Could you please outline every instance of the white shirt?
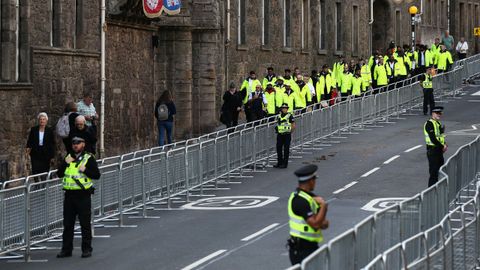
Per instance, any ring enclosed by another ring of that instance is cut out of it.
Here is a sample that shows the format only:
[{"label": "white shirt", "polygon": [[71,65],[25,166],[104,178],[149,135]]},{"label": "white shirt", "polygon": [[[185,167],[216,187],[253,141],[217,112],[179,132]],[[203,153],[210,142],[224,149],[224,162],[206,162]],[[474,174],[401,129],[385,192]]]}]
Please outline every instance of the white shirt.
[{"label": "white shirt", "polygon": [[316,91],[314,85],[311,83],[307,83],[307,85],[309,88],[312,96],[316,96]]},{"label": "white shirt", "polygon": [[456,51],[462,53],[467,53],[468,49],[468,45],[466,41],[462,43],[463,42],[459,41],[456,47]]},{"label": "white shirt", "polygon": [[251,100],[255,94],[258,95],[262,94],[263,104],[267,105],[265,104],[267,104],[267,100],[265,96],[266,95],[261,92],[259,92],[255,91],[255,92],[250,93],[248,100]]},{"label": "white shirt", "polygon": [[44,142],[44,133],[46,132],[39,131],[39,145],[42,146],[43,146]]}]

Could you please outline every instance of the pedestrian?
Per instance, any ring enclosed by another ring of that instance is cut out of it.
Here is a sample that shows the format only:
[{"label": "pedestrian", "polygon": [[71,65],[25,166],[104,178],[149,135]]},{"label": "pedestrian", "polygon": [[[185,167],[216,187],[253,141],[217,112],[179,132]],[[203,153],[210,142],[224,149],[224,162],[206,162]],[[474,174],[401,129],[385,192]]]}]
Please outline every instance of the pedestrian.
[{"label": "pedestrian", "polygon": [[93,103],[93,95],[89,92],[85,92],[83,96],[83,100],[79,101],[76,105],[77,105],[77,110],[79,115],[83,115],[85,117],[86,121],[86,125],[95,137],[97,137],[97,127],[94,120],[98,119],[98,115],[96,111],[96,109]]},{"label": "pedestrian", "polygon": [[456,51],[457,53],[458,59],[465,59],[467,55],[468,49],[468,43],[466,42],[464,37],[461,37],[461,38],[456,47]]},{"label": "pedestrian", "polygon": [[341,101],[345,101],[351,93],[351,89],[352,83],[353,74],[351,72],[350,74],[349,64],[344,64],[344,69],[343,73],[340,73],[337,84],[340,86],[341,97]]},{"label": "pedestrian", "polygon": [[95,158],[89,153],[85,151],[85,142],[83,138],[75,137],[71,140],[72,144],[73,154],[68,153],[60,165],[57,173],[59,177],[63,178],[64,201],[63,208],[63,224],[64,228],[62,238],[62,248],[59,254],[57,254],[57,258],[72,257],[74,230],[76,218],[78,216],[81,228],[82,240],[81,246],[82,252],[81,258],[91,257],[93,249],[92,248],[91,208],[91,196],[94,190],[92,179],[100,179],[100,173]]},{"label": "pedestrian", "polygon": [[264,79],[263,80],[262,85],[263,89],[266,89],[268,83],[275,84],[276,78],[276,73],[275,75],[273,67],[268,67],[267,69],[267,73]]},{"label": "pedestrian", "polygon": [[267,90],[263,93],[267,102],[266,107],[267,118],[268,117],[269,117],[269,121],[273,121],[274,119],[275,118],[270,118],[276,115],[277,110],[276,107],[276,92],[272,84],[270,83],[268,83],[266,89]]},{"label": "pedestrian", "polygon": [[[62,132],[66,135],[60,134],[58,135],[61,137],[65,147],[66,152],[68,153],[72,153],[72,147],[70,133],[74,128],[75,126],[75,118],[80,115],[77,112],[77,106],[75,102],[70,102],[66,104],[64,111],[64,115],[62,116],[57,124],[57,135],[59,132],[59,127],[61,126],[66,131]],[[64,118],[69,121],[67,126],[67,124],[61,125],[60,124]],[[68,127],[68,130],[66,130],[67,128]]]},{"label": "pedestrian", "polygon": [[438,55],[440,52],[440,40],[439,38],[435,38],[434,42],[435,43],[431,45],[430,52],[431,56],[432,64],[436,65],[436,64],[438,60]]},{"label": "pedestrian", "polygon": [[281,105],[283,104],[283,98],[285,91],[285,86],[282,77],[277,77],[277,79],[274,86],[275,93],[275,97],[276,101],[275,100],[276,113],[279,113]]},{"label": "pedestrian", "polygon": [[285,90],[282,97],[282,105],[285,104],[287,104],[289,113],[293,113],[294,112],[294,108],[297,106],[296,103],[298,100],[297,95],[292,89],[290,85],[290,83],[285,83]]},{"label": "pedestrian", "polygon": [[367,89],[366,84],[363,79],[361,75],[361,69],[356,69],[355,75],[352,77],[351,90],[352,96],[355,98],[362,97],[366,90]]},{"label": "pedestrian", "polygon": [[289,152],[291,140],[291,134],[295,129],[295,124],[294,119],[292,114],[288,112],[289,106],[286,102],[280,107],[281,111],[277,118],[277,124],[276,128],[277,138],[276,149],[277,147],[277,164],[273,166],[276,168],[288,168]]},{"label": "pedestrian", "polygon": [[445,46],[448,51],[453,52],[454,47],[454,37],[451,35],[450,35],[448,30],[445,30],[444,35],[442,37],[441,43]]},{"label": "pedestrian", "polygon": [[[96,152],[96,151],[95,147],[97,140],[92,131],[86,124],[86,120],[84,116],[80,115],[76,117],[75,121],[75,125],[73,129],[71,130],[70,134],[70,138],[79,137],[85,140],[85,151],[95,156]],[[73,154],[73,150],[69,153]]]},{"label": "pedestrian", "polygon": [[445,141],[445,126],[442,125],[440,121],[443,111],[443,107],[435,107],[432,111],[431,115],[431,119],[426,122],[424,126],[424,133],[426,142],[428,163],[429,165],[429,173],[430,175],[428,185],[429,187],[435,184],[438,180],[438,176],[440,167],[444,164],[444,159],[443,155],[447,150],[447,145]]},{"label": "pedestrian", "polygon": [[282,78],[284,84],[289,84],[293,90],[294,87],[293,86],[295,83],[295,79],[291,74],[291,70],[288,68],[287,67],[284,71],[284,76]]},{"label": "pedestrian", "polygon": [[165,90],[159,98],[156,103],[155,108],[155,116],[157,120],[158,132],[159,133],[158,142],[159,146],[163,146],[165,143],[165,131],[166,133],[167,143],[170,144],[172,143],[172,139],[174,116],[176,113],[176,107],[170,92],[171,91]]},{"label": "pedestrian", "polygon": [[430,107],[430,114],[435,106],[434,96],[433,91],[434,91],[433,86],[433,78],[432,74],[434,68],[430,67],[425,74],[419,76],[419,80],[422,86],[424,99],[423,100],[423,111],[424,115],[427,115],[428,111],[428,107]]},{"label": "pedestrian", "polygon": [[381,91],[383,92],[386,87],[388,84],[388,74],[389,74],[388,70],[390,70],[384,63],[383,57],[378,57],[378,62],[375,66],[374,71],[374,76],[373,76],[375,83],[376,87],[374,91],[373,90],[373,94],[377,94]]},{"label": "pedestrian", "polygon": [[42,173],[50,171],[50,165],[55,154],[55,137],[54,132],[52,128],[48,126],[48,115],[44,112],[40,112],[37,117],[38,125],[31,128],[29,134],[27,142],[26,151],[27,155],[30,155],[31,161],[31,174],[33,175]]},{"label": "pedestrian", "polygon": [[261,84],[256,84],[255,87],[255,91],[251,93],[248,99],[248,101],[246,105],[250,114],[250,122],[256,121],[264,118],[265,117],[265,113],[264,109],[267,105],[268,102],[262,90],[262,88]]},{"label": "pedestrian", "polygon": [[319,76],[318,80],[316,84],[316,92],[317,102],[319,103],[322,101],[326,101],[326,102],[330,101],[332,88],[336,88],[336,84],[331,71],[330,72],[329,67],[326,63],[322,66],[322,70]]},{"label": "pedestrian", "polygon": [[298,178],[298,186],[295,191],[291,193],[288,202],[288,209],[290,234],[290,238],[287,243],[289,248],[289,256],[292,266],[300,263],[313,252],[318,249],[319,245],[323,240],[322,230],[329,228],[329,222],[326,217],[328,209],[328,205],[323,198],[314,194],[313,192],[315,188],[317,176],[316,172],[318,168],[316,165],[307,165],[295,171],[295,174]]},{"label": "pedestrian", "polygon": [[451,53],[446,48],[446,46],[442,45],[440,47],[441,49],[437,56],[437,60],[436,65],[437,65],[438,73],[442,73],[448,71],[453,63],[453,61]]},{"label": "pedestrian", "polygon": [[247,122],[251,122],[252,121],[251,116],[252,115],[247,104],[250,94],[255,90],[255,86],[257,85],[261,85],[260,81],[257,78],[255,71],[250,71],[248,76],[242,83],[239,94],[240,94],[244,106],[244,110]]},{"label": "pedestrian", "polygon": [[222,123],[224,123],[228,129],[234,127],[238,125],[238,117],[241,110],[242,103],[241,98],[235,86],[235,82],[230,82],[229,89],[224,93],[223,98],[224,103],[221,109],[222,113],[221,117]]},{"label": "pedestrian", "polygon": [[[388,59],[385,65],[387,69],[388,81],[389,84],[392,84],[396,82],[399,74],[400,69],[400,65],[396,59],[395,58],[393,54],[388,55]],[[390,89],[395,86],[391,85],[393,86],[390,86]]]},{"label": "pedestrian", "polygon": [[365,86],[366,90],[370,88],[372,84],[372,77],[371,70],[365,62],[366,61],[362,59],[360,62],[360,70],[362,79]]}]

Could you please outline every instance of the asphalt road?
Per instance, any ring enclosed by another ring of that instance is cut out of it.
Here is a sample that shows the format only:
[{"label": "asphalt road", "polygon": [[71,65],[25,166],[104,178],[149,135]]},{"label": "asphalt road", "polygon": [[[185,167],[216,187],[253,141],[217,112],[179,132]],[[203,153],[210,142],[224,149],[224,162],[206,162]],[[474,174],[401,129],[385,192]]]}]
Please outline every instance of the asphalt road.
[{"label": "asphalt road", "polygon": [[[427,187],[428,170],[424,144],[423,124],[428,118],[418,111],[418,115],[406,116],[382,127],[370,127],[355,134],[349,135],[328,147],[308,153],[297,153],[286,170],[268,168],[267,172],[247,173],[253,178],[240,178],[231,180],[240,183],[219,185],[226,189],[204,192],[217,197],[203,197],[203,203],[191,204],[191,207],[202,207],[207,209],[187,209],[182,207],[185,203],[174,203],[174,210],[151,210],[147,214],[160,217],[156,219],[127,219],[125,224],[135,224],[136,228],[98,228],[94,233],[108,237],[94,238],[94,256],[85,260],[80,258],[80,239],[76,239],[73,258],[56,259],[61,243],[57,242],[47,243],[48,250],[34,251],[32,259],[49,261],[29,263],[0,261],[0,270],[13,269],[120,269],[186,269],[230,270],[243,269],[283,269],[289,266],[287,251],[285,247],[288,231],[286,204],[291,191],[295,189],[296,183],[293,171],[304,164],[312,163],[319,166],[316,193],[330,201],[328,216],[331,226],[323,233],[326,241],[346,230],[373,212],[360,209],[373,199],[383,198],[410,197]],[[474,139],[480,132],[480,96],[479,87],[467,87],[460,99],[450,99],[441,104],[446,108],[442,123],[446,125],[448,148],[447,157],[451,155],[462,145]],[[257,208],[247,208],[258,204],[261,198],[217,198],[225,196],[270,196],[273,201]],[[232,209],[241,206],[248,209]],[[219,207],[230,208],[218,211]]]}]

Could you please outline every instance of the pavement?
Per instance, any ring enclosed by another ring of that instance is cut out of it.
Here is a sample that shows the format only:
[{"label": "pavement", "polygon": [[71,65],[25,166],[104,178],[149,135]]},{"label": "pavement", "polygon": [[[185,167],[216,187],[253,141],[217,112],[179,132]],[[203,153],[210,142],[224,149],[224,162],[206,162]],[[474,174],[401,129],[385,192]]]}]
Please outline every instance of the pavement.
[{"label": "pavement", "polygon": [[[62,243],[58,242],[45,243],[46,249],[33,252],[32,259],[46,261],[29,263],[0,260],[0,270],[39,269],[129,269],[184,269],[232,270],[249,269],[285,269],[290,265],[285,245],[288,235],[287,199],[297,184],[293,171],[303,165],[312,163],[319,166],[317,185],[315,192],[329,201],[328,219],[331,227],[324,231],[325,242],[332,239],[379,209],[386,207],[398,198],[406,198],[414,195],[427,187],[428,177],[428,167],[424,143],[423,126],[428,117],[417,111],[417,114],[389,120],[396,123],[378,124],[383,127],[367,127],[343,138],[328,139],[324,144],[332,144],[320,150],[304,151],[309,153],[295,153],[287,169],[267,168],[265,172],[245,173],[245,178],[232,178],[230,184],[220,184],[221,190],[206,190],[207,197],[198,197],[199,201],[188,203],[175,202],[170,210],[157,206],[158,210],[149,210],[147,215],[159,217],[150,219],[126,219],[125,224],[137,227],[113,228],[96,228],[95,233],[93,258],[80,259],[80,239],[76,239],[73,258],[55,259]],[[474,139],[480,132],[480,87],[468,85],[457,99],[449,99],[439,104],[446,107],[442,122],[446,125],[447,142],[449,146],[446,159],[462,145]],[[368,211],[361,208],[375,200]]]}]

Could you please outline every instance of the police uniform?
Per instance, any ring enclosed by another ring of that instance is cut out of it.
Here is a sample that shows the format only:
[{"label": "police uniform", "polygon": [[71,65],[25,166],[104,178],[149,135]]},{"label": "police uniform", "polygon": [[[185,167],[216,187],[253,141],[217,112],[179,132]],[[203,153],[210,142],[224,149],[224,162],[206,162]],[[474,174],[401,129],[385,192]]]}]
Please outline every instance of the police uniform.
[{"label": "police uniform", "polygon": [[[64,160],[58,169],[58,176],[63,178],[63,187],[65,194],[63,208],[64,219],[63,222],[64,228],[62,250],[57,256],[58,258],[69,257],[72,255],[73,245],[74,227],[77,214],[78,216],[81,228],[82,238],[82,257],[90,257],[92,250],[91,241],[92,243],[91,222],[91,195],[93,192],[93,186],[92,179],[100,179],[100,173],[95,158],[88,152],[83,151],[78,154],[67,154],[65,160],[72,158],[74,161],[68,163]],[[72,144],[84,142],[83,138],[75,137],[72,140]],[[79,171],[81,166],[86,167],[83,172]]]},{"label": "police uniform", "polygon": [[[277,136],[277,142],[276,146],[277,150],[277,164],[273,167],[280,168],[287,168],[288,164],[289,155],[289,151],[291,140],[292,124],[294,123],[294,119],[292,114],[287,112],[286,115],[282,111],[277,117],[277,124],[276,128]],[[285,102],[279,109],[285,108],[289,108],[289,107]]]},{"label": "police uniform", "polygon": [[432,81],[433,79],[431,75],[427,73],[424,73],[420,78],[422,85],[424,97],[423,104],[423,112],[425,116],[428,112],[428,106],[430,106],[430,112],[433,112],[432,111],[435,106],[435,104],[433,92],[433,85]]},{"label": "police uniform", "polygon": [[[307,219],[315,215],[319,212],[320,206],[313,197],[317,197],[314,193],[298,188],[290,195],[288,202],[288,209],[290,233],[290,238],[288,241],[289,255],[292,265],[299,263],[311,254],[320,246],[317,244],[323,241],[322,230],[313,228],[307,223]],[[295,171],[295,174],[298,178],[299,183],[309,180],[316,177],[317,165],[307,165]]]},{"label": "police uniform", "polygon": [[[435,184],[438,180],[439,169],[444,163],[443,151],[445,144],[445,127],[438,121],[433,119],[429,119],[424,126],[424,133],[426,142],[428,163],[429,163],[429,173],[430,175],[428,185],[429,187]],[[435,107],[431,112],[438,113],[442,113],[444,107]]]}]

